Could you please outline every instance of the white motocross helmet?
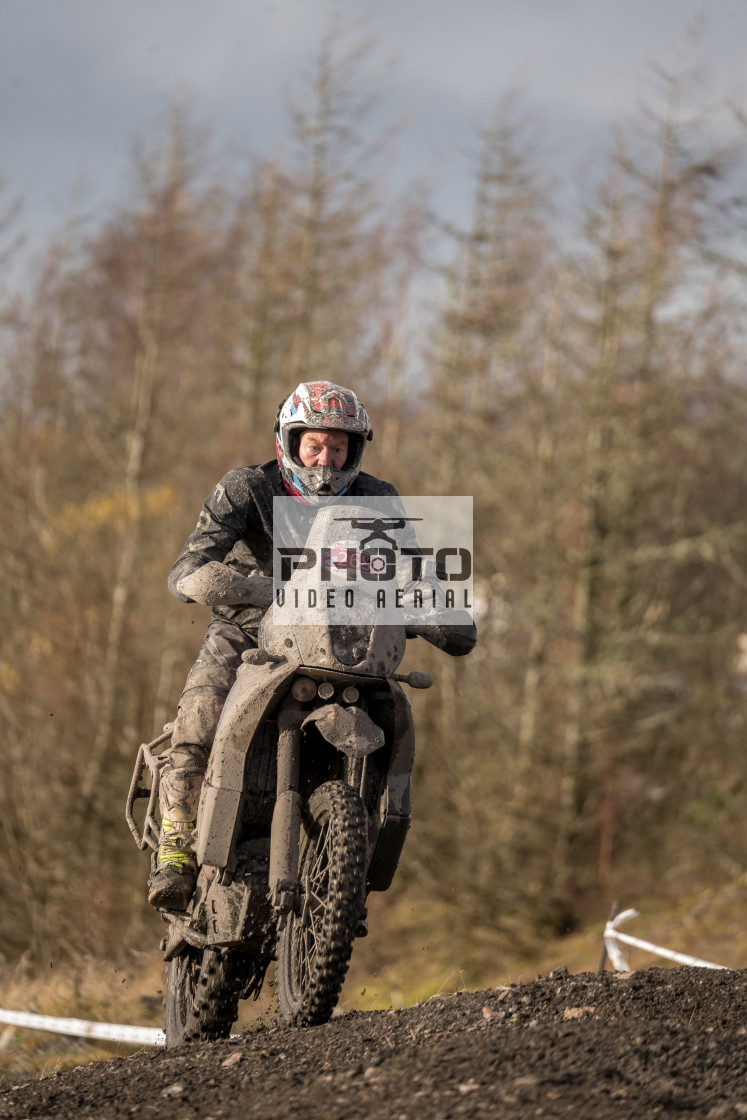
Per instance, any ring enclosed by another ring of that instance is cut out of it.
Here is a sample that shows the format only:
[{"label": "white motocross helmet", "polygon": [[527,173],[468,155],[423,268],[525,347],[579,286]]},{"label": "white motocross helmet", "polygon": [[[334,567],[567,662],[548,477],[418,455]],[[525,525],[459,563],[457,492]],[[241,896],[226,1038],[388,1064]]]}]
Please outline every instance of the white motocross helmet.
[{"label": "white motocross helmet", "polygon": [[[353,391],[328,381],[315,381],[301,384],[279,406],[275,423],[277,458],[285,484],[292,494],[307,499],[319,496],[345,494],[359,473],[365,442],[373,437],[367,412]],[[340,470],[327,466],[304,467],[298,456],[301,433],[306,429],[336,429],[349,434],[348,455],[344,465]]]}]

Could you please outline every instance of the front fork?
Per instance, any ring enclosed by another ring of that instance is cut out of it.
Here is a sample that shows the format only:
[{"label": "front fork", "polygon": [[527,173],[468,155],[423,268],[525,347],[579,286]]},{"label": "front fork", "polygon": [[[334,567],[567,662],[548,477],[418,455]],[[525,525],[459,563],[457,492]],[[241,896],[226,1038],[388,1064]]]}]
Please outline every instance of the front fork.
[{"label": "front fork", "polygon": [[278,718],[277,779],[277,796],[272,818],[269,875],[270,896],[274,907],[283,915],[298,908],[300,889],[298,875],[298,863],[301,821],[301,797],[299,792],[300,768],[301,726],[304,716],[299,703],[289,695],[283,703]]}]

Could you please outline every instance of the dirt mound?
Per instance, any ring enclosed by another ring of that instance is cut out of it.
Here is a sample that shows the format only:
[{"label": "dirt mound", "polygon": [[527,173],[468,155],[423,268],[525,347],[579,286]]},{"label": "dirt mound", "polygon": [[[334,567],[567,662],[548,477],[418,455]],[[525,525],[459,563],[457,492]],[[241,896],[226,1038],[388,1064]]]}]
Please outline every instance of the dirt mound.
[{"label": "dirt mound", "polygon": [[528,984],[439,998],[396,1012],[351,1012],[322,1027],[297,1030],[272,1027],[233,1040],[114,1059],[36,1081],[1,1085],[0,1118],[151,1117],[284,1120],[294,1115],[314,1120],[411,1120],[495,1117],[594,1117],[659,1116],[732,1120],[747,1117],[747,973],[686,969],[653,969],[630,974],[555,974]]}]

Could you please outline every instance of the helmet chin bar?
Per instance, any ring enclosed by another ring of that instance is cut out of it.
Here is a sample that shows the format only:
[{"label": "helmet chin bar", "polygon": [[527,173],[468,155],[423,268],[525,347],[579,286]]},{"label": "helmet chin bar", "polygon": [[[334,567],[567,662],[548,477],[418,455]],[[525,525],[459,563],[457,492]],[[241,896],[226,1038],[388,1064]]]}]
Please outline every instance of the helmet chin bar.
[{"label": "helmet chin bar", "polygon": [[298,464],[295,469],[296,476],[303,487],[305,493],[310,496],[334,496],[343,492],[347,487],[349,480],[347,471],[335,469],[327,466],[313,467],[305,467]]}]

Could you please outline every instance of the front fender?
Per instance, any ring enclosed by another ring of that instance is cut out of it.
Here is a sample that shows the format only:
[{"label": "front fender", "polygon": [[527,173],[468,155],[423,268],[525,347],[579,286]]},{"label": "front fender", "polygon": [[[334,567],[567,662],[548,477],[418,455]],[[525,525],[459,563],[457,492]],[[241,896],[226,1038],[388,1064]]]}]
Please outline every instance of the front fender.
[{"label": "front fender", "polygon": [[362,759],[385,744],[385,736],[383,731],[370,717],[367,713],[354,705],[344,707],[338,704],[328,704],[323,707],[313,710],[305,719],[301,727],[305,728],[310,724],[315,724],[323,738],[334,747],[353,759]]}]

